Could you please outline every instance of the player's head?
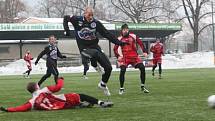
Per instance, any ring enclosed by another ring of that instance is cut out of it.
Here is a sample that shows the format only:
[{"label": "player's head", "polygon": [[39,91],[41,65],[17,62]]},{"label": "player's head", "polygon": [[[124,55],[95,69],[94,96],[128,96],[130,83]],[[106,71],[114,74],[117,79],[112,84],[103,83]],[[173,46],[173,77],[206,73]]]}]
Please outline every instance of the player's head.
[{"label": "player's head", "polygon": [[29,82],[26,88],[27,88],[27,90],[31,93],[35,92],[36,90],[40,89],[38,84],[34,82]]},{"label": "player's head", "polygon": [[85,21],[91,22],[93,19],[93,9],[90,7],[86,7],[84,13],[84,18],[87,20]]},{"label": "player's head", "polygon": [[30,50],[26,50],[26,53],[30,54]]},{"label": "player's head", "polygon": [[49,44],[54,45],[56,44],[56,37],[54,35],[50,35],[49,38]]},{"label": "player's head", "polygon": [[160,39],[158,37],[156,40],[156,43],[160,43]]},{"label": "player's head", "polygon": [[128,37],[129,33],[129,29],[127,24],[123,24],[121,27],[121,33],[123,37]]}]

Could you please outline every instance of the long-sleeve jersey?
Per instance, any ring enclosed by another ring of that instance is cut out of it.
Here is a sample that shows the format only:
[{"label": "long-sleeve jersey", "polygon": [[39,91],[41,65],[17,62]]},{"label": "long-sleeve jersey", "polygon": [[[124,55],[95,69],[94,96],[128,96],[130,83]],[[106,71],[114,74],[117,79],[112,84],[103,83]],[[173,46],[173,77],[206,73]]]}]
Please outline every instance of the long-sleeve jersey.
[{"label": "long-sleeve jersey", "polygon": [[[32,94],[34,96],[24,104],[16,107],[11,107],[7,108],[7,111],[10,112],[22,112],[27,111],[32,109],[43,110],[54,110],[63,109],[67,107],[68,107],[67,98],[65,94],[54,95],[54,94],[52,93],[57,92],[62,88],[63,84],[63,79],[58,79],[58,83],[56,85],[45,87],[36,91]],[[70,98],[72,98],[73,103],[72,104],[70,100],[70,106],[74,104],[74,106],[80,103],[80,97],[76,96],[78,95],[74,93],[71,93],[70,95]],[[75,95],[71,97],[73,94]]]},{"label": "long-sleeve jersey", "polygon": [[156,59],[161,58],[161,57],[164,53],[164,51],[163,44],[161,43],[156,42],[152,44],[150,48],[150,50],[153,54],[153,58]]},{"label": "long-sleeve jersey", "polygon": [[142,50],[142,52],[144,52],[145,54],[146,51],[142,42],[139,37],[138,38],[135,34],[131,33],[127,36],[129,37],[125,37],[121,36],[117,38],[120,40],[120,41],[129,43],[129,45],[126,45],[122,47],[117,45],[114,46],[114,53],[116,57],[122,56],[120,57],[122,57],[126,55],[126,57],[134,57],[138,56],[137,49],[137,44],[139,45]]},{"label": "long-sleeve jersey", "polygon": [[40,59],[41,58],[45,55],[47,56],[46,61],[47,59],[46,63],[46,66],[49,67],[55,65],[53,66],[57,66],[57,59],[58,57],[63,58],[63,57],[57,46],[51,45],[49,43],[49,45],[45,47],[43,51],[38,55],[36,62],[38,62]]},{"label": "long-sleeve jersey", "polygon": [[69,15],[65,16],[64,17],[63,25],[66,32],[69,32],[69,29],[68,22],[71,22],[74,27],[77,44],[80,51],[84,50],[82,49],[92,48],[100,50],[100,48],[98,44],[99,40],[97,36],[97,32],[105,38],[106,38],[113,43],[119,45],[122,43],[103,26],[101,22],[95,19],[94,19],[90,22],[86,21],[84,17],[82,16],[67,16]]},{"label": "long-sleeve jersey", "polygon": [[30,67],[31,67],[31,60],[33,59],[31,54],[30,53],[26,53],[24,57],[25,62],[26,60],[26,65]]}]

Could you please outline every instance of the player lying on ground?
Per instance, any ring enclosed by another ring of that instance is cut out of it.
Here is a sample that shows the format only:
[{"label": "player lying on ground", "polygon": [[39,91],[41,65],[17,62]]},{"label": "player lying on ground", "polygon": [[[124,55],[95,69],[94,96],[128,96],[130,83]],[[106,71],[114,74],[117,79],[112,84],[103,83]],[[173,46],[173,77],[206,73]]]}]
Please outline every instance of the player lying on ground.
[{"label": "player lying on ground", "polygon": [[11,107],[7,108],[1,107],[0,108],[1,111],[12,112],[21,112],[28,111],[32,109],[39,110],[56,110],[72,108],[76,106],[84,106],[81,104],[85,103],[84,104],[88,103],[89,105],[86,106],[92,106],[95,104],[99,105],[101,107],[109,107],[113,106],[113,103],[111,102],[106,102],[102,101],[90,96],[83,94],[71,93],[55,95],[53,93],[60,91],[60,90],[63,86],[64,82],[64,80],[61,76],[57,81],[59,82],[55,85],[45,87],[41,89],[40,88],[37,83],[33,82],[30,82],[27,86],[27,90],[34,96],[24,104],[16,107]]}]

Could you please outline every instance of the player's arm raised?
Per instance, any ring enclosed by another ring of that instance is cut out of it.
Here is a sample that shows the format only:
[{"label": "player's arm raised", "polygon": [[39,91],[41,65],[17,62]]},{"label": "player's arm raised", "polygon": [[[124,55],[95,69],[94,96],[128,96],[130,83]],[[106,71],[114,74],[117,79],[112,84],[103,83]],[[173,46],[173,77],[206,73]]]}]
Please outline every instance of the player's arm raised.
[{"label": "player's arm raised", "polygon": [[130,44],[128,43],[119,41],[116,37],[112,34],[103,26],[101,22],[97,21],[97,29],[100,34],[104,37],[106,38],[113,43],[120,46],[124,46]]},{"label": "player's arm raised", "polygon": [[57,81],[57,84],[56,85],[48,86],[47,85],[48,90],[52,93],[60,91],[64,84],[64,78],[63,77],[59,77]]}]

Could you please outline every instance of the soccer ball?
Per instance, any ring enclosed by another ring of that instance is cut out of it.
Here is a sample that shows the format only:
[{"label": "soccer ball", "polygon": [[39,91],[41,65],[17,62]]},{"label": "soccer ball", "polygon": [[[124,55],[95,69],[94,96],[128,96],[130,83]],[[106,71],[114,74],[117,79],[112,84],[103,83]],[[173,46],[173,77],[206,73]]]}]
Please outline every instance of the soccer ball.
[{"label": "soccer ball", "polygon": [[211,95],[210,97],[209,95],[207,102],[208,100],[208,106],[211,108],[215,108],[215,95]]}]

